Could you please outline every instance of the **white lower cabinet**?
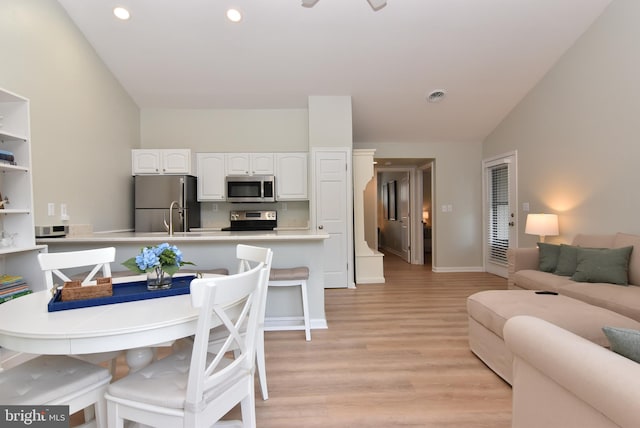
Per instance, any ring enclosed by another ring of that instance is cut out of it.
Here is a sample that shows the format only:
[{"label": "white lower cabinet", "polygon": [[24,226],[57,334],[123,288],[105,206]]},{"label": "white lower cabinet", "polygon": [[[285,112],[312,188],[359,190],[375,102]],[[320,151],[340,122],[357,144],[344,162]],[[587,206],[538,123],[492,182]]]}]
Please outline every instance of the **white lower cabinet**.
[{"label": "white lower cabinet", "polygon": [[225,183],[225,153],[197,153],[196,157],[198,177],[197,186],[197,197],[198,201],[222,201],[226,200]]}]

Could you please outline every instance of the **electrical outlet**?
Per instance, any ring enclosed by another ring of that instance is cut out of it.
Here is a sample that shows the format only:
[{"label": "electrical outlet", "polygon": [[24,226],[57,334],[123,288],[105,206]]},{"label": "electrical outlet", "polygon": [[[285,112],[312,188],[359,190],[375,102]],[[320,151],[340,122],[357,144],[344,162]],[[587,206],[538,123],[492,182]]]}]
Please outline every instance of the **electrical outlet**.
[{"label": "electrical outlet", "polygon": [[529,203],[528,202],[524,202],[522,205],[522,208],[523,212],[528,212],[530,209]]},{"label": "electrical outlet", "polygon": [[47,206],[48,216],[54,216],[55,214],[55,203],[48,203]]}]

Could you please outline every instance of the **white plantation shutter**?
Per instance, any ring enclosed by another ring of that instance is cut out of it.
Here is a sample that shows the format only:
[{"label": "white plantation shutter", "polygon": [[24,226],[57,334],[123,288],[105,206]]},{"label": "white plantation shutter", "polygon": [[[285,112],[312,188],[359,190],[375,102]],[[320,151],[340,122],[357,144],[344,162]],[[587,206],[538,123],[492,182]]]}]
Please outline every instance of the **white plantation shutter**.
[{"label": "white plantation shutter", "polygon": [[507,263],[506,253],[509,246],[509,173],[508,164],[500,164],[490,168],[488,188],[489,192],[489,211],[488,236],[489,260],[496,263],[506,265]]}]

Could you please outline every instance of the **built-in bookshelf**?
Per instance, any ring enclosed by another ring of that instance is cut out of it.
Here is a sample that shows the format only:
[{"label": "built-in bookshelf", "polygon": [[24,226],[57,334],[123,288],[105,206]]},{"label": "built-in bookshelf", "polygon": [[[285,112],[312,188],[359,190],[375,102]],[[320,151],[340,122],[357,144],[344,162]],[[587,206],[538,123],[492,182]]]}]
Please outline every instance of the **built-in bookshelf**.
[{"label": "built-in bookshelf", "polygon": [[32,173],[30,131],[29,100],[7,90],[0,89],[0,251],[0,275],[21,276],[33,291],[44,289],[43,275],[37,262],[37,254],[41,251],[46,251],[46,246],[39,246],[35,244]]}]

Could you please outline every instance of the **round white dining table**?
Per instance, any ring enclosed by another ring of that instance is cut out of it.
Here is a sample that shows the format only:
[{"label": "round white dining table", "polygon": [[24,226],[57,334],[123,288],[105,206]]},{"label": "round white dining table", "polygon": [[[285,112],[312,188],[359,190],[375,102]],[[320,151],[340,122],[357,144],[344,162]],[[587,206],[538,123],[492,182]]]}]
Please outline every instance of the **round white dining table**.
[{"label": "round white dining table", "polygon": [[[40,291],[0,304],[0,346],[14,351],[38,354],[57,355],[87,354],[123,350],[127,350],[127,362],[130,368],[135,371],[151,362],[154,357],[151,347],[167,343],[195,334],[199,309],[192,307],[190,294],[157,298],[67,310],[48,312],[47,305],[51,298],[50,291]],[[114,283],[135,281],[144,278],[141,276],[113,278]]]}]

